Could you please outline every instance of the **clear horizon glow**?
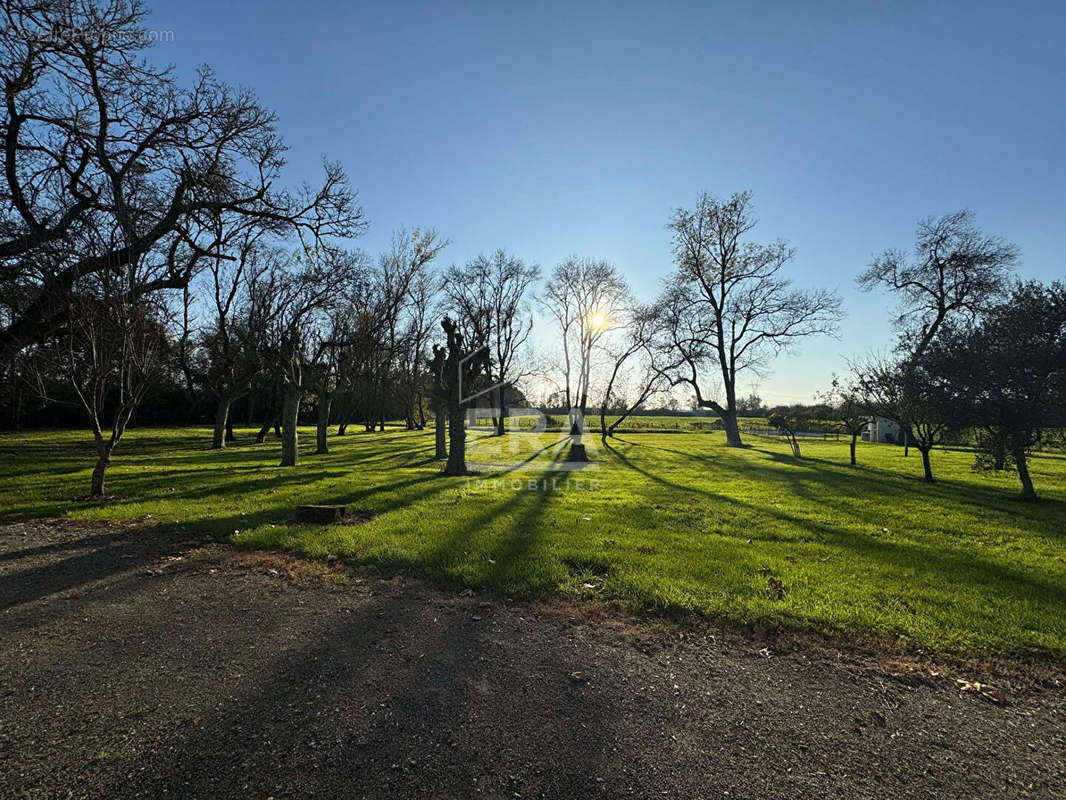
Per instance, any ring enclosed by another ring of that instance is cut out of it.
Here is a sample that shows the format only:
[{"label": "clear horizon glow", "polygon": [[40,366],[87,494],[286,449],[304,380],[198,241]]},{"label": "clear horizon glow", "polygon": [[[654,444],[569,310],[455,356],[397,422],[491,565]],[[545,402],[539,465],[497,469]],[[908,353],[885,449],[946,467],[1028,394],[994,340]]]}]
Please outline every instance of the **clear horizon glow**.
[{"label": "clear horizon glow", "polygon": [[780,357],[757,389],[768,403],[811,400],[848,356],[891,344],[892,298],[857,292],[853,278],[886,247],[910,248],[917,219],[971,207],[982,229],[1015,241],[1022,249],[1022,278],[1066,279],[1066,102],[1065,13],[1053,4],[969,5],[829,3],[715,7],[706,3],[378,4],[172,1],[152,3],[151,28],[174,32],[148,54],[187,75],[206,62],[226,81],[252,88],[280,117],[280,129],[291,148],[287,179],[315,181],[323,155],[345,163],[372,226],[353,246],[380,253],[396,227],[433,226],[452,241],[440,262],[443,267],[501,247],[548,270],[569,254],[606,258],[620,267],[641,299],[650,299],[672,267],[665,224],[672,208],[690,205],[704,189],[720,195],[751,188],[760,222],[754,240],[787,239],[798,252],[788,270],[798,285],[839,289],[848,313],[839,338],[811,339],[795,355]]}]

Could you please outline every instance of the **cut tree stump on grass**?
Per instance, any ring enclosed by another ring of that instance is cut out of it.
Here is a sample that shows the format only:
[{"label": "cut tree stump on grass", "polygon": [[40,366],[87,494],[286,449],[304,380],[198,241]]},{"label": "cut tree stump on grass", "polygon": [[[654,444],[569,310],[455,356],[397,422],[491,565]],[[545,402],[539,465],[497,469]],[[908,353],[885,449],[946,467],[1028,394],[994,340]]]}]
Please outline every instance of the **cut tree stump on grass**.
[{"label": "cut tree stump on grass", "polygon": [[302,505],[296,508],[292,519],[297,522],[320,523],[330,523],[339,522],[353,516],[348,506],[344,505]]}]

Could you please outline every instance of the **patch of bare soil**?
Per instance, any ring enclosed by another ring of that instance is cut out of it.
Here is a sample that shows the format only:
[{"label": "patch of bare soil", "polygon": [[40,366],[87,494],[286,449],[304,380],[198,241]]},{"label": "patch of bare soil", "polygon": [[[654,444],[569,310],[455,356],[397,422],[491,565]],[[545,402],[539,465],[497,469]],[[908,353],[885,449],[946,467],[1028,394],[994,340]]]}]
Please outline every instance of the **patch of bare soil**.
[{"label": "patch of bare soil", "polygon": [[748,634],[647,622],[604,611],[558,603],[516,603],[344,567],[185,541],[159,529],[40,521],[0,525],[0,797],[390,797],[979,798],[1066,796],[1066,699],[1054,673],[1026,681],[1004,666],[983,677],[867,646],[850,653],[815,636]]}]

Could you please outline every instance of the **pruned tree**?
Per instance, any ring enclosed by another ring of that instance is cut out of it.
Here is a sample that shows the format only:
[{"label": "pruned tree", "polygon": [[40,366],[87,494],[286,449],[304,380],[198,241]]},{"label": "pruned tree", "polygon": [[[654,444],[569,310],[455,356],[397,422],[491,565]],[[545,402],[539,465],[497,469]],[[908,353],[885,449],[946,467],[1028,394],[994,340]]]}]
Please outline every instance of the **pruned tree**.
[{"label": "pruned tree", "polygon": [[[701,194],[693,210],[677,209],[670,220],[677,273],[663,300],[673,345],[682,366],[674,373],[674,383],[686,383],[694,390],[698,407],[712,409],[721,416],[728,446],[742,446],[738,423],[737,377],[746,373],[759,374],[769,359],[796,346],[801,339],[818,334],[835,334],[841,316],[840,301],[834,292],[822,290],[806,291],[793,288],[792,282],[781,274],[795,251],[783,241],[762,245],[744,241],[757,223],[751,212],[751,192],[740,192],[723,201],[711,194]],[[720,388],[712,393],[705,391],[708,371]]]},{"label": "pruned tree", "polygon": [[439,356],[433,361],[440,369],[433,376],[434,391],[446,405],[448,414],[448,455],[443,474],[449,476],[463,476],[468,474],[465,456],[465,410],[475,381],[488,370],[488,348],[484,345],[468,347],[457,323],[446,315],[440,322],[446,336],[446,348],[434,350]]},{"label": "pruned tree", "polygon": [[265,332],[267,342],[264,349],[268,356],[270,367],[280,385],[282,398],[280,417],[282,440],[281,467],[297,466],[299,462],[298,425],[300,405],[305,393],[310,390],[310,351],[315,342],[318,327],[336,299],[335,284],[352,280],[362,263],[360,254],[327,249],[291,253],[273,251],[269,267],[259,274],[251,290],[253,302],[256,309],[255,327]]},{"label": "pruned tree", "polygon": [[461,327],[469,331],[474,340],[489,344],[490,362],[488,380],[495,385],[494,404],[499,413],[493,418],[496,435],[502,436],[505,431],[507,392],[529,374],[530,364],[526,350],[534,320],[528,306],[535,285],[540,279],[540,268],[499,249],[490,256],[480,254],[461,268],[453,267],[447,272],[444,290],[450,305],[457,310]]},{"label": "pruned tree", "polygon": [[[248,91],[226,86],[206,68],[185,88],[170,69],[154,67],[140,56],[149,39],[141,29],[147,11],[138,0],[108,0],[98,3],[51,0],[12,0],[3,4],[0,34],[0,79],[5,97],[2,112],[4,176],[0,186],[0,364],[6,363],[24,347],[64,331],[70,316],[67,304],[79,283],[88,276],[119,273],[132,266],[150,264],[155,268],[132,270],[143,282],[127,287],[131,298],[143,298],[155,291],[186,288],[206,260],[219,255],[219,218],[236,214],[273,235],[299,237],[307,244],[358,234],[363,218],[342,167],[327,162],[323,183],[291,192],[276,187],[286,149],[277,132],[275,116]],[[57,32],[92,31],[92,35],[53,35]]]}]

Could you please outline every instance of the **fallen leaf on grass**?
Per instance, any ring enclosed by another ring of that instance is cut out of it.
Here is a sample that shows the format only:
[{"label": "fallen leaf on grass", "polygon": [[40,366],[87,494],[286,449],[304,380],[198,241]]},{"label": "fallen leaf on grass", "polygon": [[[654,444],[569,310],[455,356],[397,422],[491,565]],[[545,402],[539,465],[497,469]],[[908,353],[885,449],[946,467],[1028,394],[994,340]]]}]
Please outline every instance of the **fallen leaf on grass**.
[{"label": "fallen leaf on grass", "polygon": [[768,580],[767,590],[773,599],[783,599],[786,591],[784,586],[782,580],[771,577]]}]

